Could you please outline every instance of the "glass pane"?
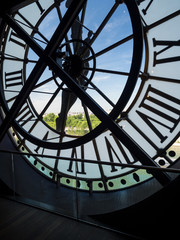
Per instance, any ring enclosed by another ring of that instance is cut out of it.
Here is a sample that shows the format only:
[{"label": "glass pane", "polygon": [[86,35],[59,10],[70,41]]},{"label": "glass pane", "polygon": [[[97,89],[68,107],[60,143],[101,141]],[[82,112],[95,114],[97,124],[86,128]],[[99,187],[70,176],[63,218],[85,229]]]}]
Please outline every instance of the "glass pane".
[{"label": "glass pane", "polygon": [[3,197],[8,197],[12,199],[15,199],[16,191],[16,186],[15,171],[15,167],[14,165],[15,163],[13,154],[5,152],[0,152],[1,165],[0,170],[0,195]]},{"label": "glass pane", "polygon": [[61,177],[58,173],[54,177],[55,180],[53,181],[49,178],[42,175],[41,172],[43,173],[48,170],[44,166],[39,164],[39,172],[34,168],[29,166],[29,164],[26,160],[25,156],[17,154],[13,156],[14,160],[14,172],[15,184],[16,200],[38,207],[67,216],[75,218],[77,217],[77,213],[76,206],[77,208],[76,199],[76,189],[70,190],[61,185],[60,182]]}]

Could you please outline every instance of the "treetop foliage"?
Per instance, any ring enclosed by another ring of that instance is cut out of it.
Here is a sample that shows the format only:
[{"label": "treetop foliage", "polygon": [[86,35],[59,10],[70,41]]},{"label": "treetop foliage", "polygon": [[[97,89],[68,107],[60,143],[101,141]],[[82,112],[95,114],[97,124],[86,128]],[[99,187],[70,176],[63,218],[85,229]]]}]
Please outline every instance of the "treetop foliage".
[{"label": "treetop foliage", "polygon": [[[83,135],[88,132],[89,132],[90,126],[89,128],[88,123],[86,118],[84,114],[81,113],[76,115],[67,116],[66,125],[66,130],[68,134],[77,135]],[[51,127],[55,129],[56,129],[56,119],[58,116],[53,113],[50,113],[43,117],[43,120]],[[100,121],[95,115],[91,114],[90,113],[89,117],[91,124],[92,130],[100,124]]]}]

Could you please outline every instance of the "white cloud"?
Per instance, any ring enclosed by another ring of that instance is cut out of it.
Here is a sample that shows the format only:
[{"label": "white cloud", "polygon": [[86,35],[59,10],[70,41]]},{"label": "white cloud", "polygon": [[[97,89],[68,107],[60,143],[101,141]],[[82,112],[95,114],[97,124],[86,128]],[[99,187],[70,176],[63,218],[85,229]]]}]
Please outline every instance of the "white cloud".
[{"label": "white cloud", "polygon": [[95,76],[93,79],[93,83],[98,83],[106,80],[109,79],[109,76],[105,75],[106,76]]},{"label": "white cloud", "polygon": [[55,10],[52,10],[46,17],[42,22],[39,27],[41,33],[43,33],[45,37],[49,39],[51,37],[55,30],[57,26],[57,25],[59,22],[57,14]]}]

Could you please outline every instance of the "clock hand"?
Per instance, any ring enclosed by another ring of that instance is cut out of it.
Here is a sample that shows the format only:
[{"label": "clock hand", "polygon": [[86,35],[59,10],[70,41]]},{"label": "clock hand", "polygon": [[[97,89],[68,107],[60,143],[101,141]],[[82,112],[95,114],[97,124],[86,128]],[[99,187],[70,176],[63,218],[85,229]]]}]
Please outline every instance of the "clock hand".
[{"label": "clock hand", "polygon": [[[97,32],[93,33],[93,36],[89,43],[90,47],[93,44],[100,34],[108,22],[119,6],[119,5],[123,3],[123,1],[119,0],[117,2],[116,0],[113,6],[110,10],[107,15],[102,22],[99,27],[96,31]],[[85,54],[86,52],[86,48],[85,51],[82,53]]]},{"label": "clock hand", "polygon": [[25,59],[16,57],[12,55],[8,54],[3,54],[1,51],[0,54],[0,60],[7,60],[16,61],[28,63],[37,63],[37,60],[31,60],[27,58]]},{"label": "clock hand", "polygon": [[[61,108],[61,112],[60,110],[59,116],[56,120],[56,130],[59,132],[64,133],[64,131],[66,123],[67,115],[70,109],[76,101],[77,100],[77,96],[68,88],[65,88],[62,93]],[[87,89],[87,86],[85,86],[86,82],[84,79],[84,78],[88,73],[87,69],[86,71],[85,69],[82,76],[77,77],[75,81],[79,83],[82,86],[84,86],[84,89]],[[80,55],[83,51],[83,47],[76,45],[74,45],[74,49],[78,47],[79,47],[79,53]],[[59,62],[59,64],[62,68],[62,65],[60,59],[57,59],[57,62]],[[90,53],[90,51],[87,51],[86,53],[86,57],[88,57]],[[85,66],[88,67],[89,65],[89,63],[85,63]],[[68,73],[73,77],[73,72]],[[88,37],[87,39],[89,39]]]},{"label": "clock hand", "polygon": [[[70,109],[76,101],[77,100],[77,96],[70,90],[71,89],[65,88],[62,93],[61,108],[61,112],[60,110],[59,116],[56,120],[56,130],[62,134],[64,134],[64,131],[66,124],[67,115]],[[72,39],[81,39],[82,37],[81,26],[79,22],[79,17],[77,15],[77,18],[76,18],[78,21],[75,20],[72,25],[71,30],[71,35]],[[78,45],[76,44],[78,43],[73,42],[74,53],[77,52]],[[66,5],[67,8],[69,8],[72,2],[72,0],[67,0],[65,5]],[[61,56],[59,60],[59,58],[56,58],[56,60],[62,68],[62,60]],[[68,51],[67,45],[66,47],[67,51]],[[66,67],[69,68],[71,68],[71,66]],[[70,53],[69,53],[70,55],[72,54]],[[64,57],[65,59],[67,58],[65,57]],[[69,74],[71,75],[70,72]]]},{"label": "clock hand", "polygon": [[[67,115],[70,109],[76,101],[77,100],[77,96],[69,89],[67,88],[63,90],[61,104],[61,110],[59,114],[59,116],[56,120],[56,130],[61,133],[64,134],[64,131],[66,124]],[[71,29],[72,33],[71,35],[72,39],[82,39],[82,27],[80,22],[79,17],[77,17],[73,24]],[[82,43],[76,42],[74,40],[73,44],[74,52],[75,55],[79,55],[83,52],[84,48],[82,45]],[[78,82],[82,85],[86,84],[85,83],[85,81],[80,75],[79,77],[75,77],[77,82]],[[68,66],[67,69],[67,73],[69,68],[70,71],[69,74],[74,78],[73,73],[71,70],[72,66]],[[62,58],[57,58],[56,60],[62,68]],[[72,1],[73,0],[67,0],[66,5],[67,9],[69,7]],[[85,41],[88,42],[90,41],[91,34],[88,34],[87,40],[86,38]],[[88,57],[90,53],[89,49],[86,53],[85,57]],[[89,71],[85,70],[83,75],[87,75]],[[87,67],[89,66],[89,63],[87,63],[83,64]]]},{"label": "clock hand", "polygon": [[33,49],[40,58],[34,68],[25,84],[5,118],[0,127],[0,140],[2,140],[7,131],[13,122],[24,103],[30,94],[41,75],[44,71],[47,65],[45,59],[47,60],[49,56],[53,54],[63,40],[66,34],[77,16],[81,10],[83,5],[87,0],[81,0],[79,1],[73,1],[66,13],[64,17],[58,26],[50,41],[47,46],[45,50],[44,50],[25,32],[10,16],[6,14],[3,16],[5,20],[18,35]]}]

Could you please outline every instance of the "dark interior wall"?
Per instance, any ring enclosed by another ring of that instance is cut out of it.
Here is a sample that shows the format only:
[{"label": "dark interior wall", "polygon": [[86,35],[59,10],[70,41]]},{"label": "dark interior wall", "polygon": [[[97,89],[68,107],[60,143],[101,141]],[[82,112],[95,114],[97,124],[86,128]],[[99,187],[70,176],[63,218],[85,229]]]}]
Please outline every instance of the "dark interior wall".
[{"label": "dark interior wall", "polygon": [[3,3],[0,8],[0,12],[4,12],[10,10],[14,10],[19,8],[19,6],[23,6],[22,7],[26,4],[29,4],[36,1],[37,0],[12,0],[14,1],[10,0],[5,0],[7,1],[3,1]]},{"label": "dark interior wall", "polygon": [[170,239],[174,240],[176,239],[180,239],[179,223],[180,209],[180,175],[170,184],[166,187],[150,197],[143,201],[135,205],[123,210],[114,212],[109,214],[105,214],[97,216],[93,216],[94,219],[98,220],[103,223],[108,225],[109,227],[113,228],[133,234],[141,237],[144,239],[156,240],[163,239]]}]

